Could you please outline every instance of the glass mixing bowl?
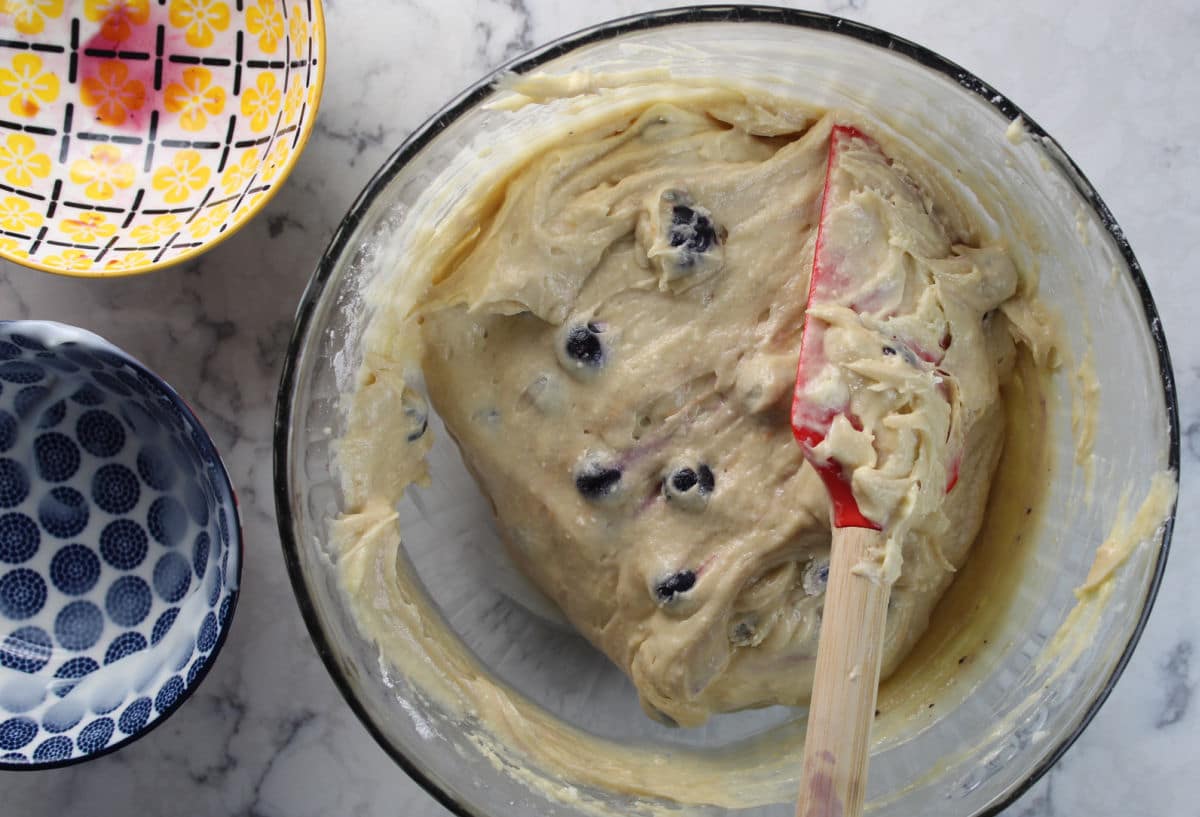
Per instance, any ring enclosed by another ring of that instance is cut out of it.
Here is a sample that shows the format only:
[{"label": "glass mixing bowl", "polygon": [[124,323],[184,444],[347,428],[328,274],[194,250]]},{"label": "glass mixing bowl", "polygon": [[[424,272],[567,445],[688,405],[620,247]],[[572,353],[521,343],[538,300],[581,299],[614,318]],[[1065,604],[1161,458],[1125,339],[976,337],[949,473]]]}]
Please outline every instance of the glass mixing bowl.
[{"label": "glass mixing bowl", "polygon": [[[1164,568],[1172,515],[1135,546],[1100,600],[1075,597],[1129,485],[1135,509],[1156,474],[1178,468],[1177,412],[1170,364],[1159,320],[1135,258],[1103,202],[1063,150],[1013,104],[971,74],[925,49],[877,30],[828,16],[771,8],[707,7],[646,14],[581,31],[509,63],[500,72],[624,71],[665,66],[678,75],[727,77],[828,107],[885,110],[900,133],[936,132],[984,202],[997,191],[1023,202],[1020,214],[997,207],[991,214],[999,229],[1025,217],[1045,240],[1017,250],[1018,262],[1040,271],[1040,292],[1062,315],[1064,366],[1048,386],[1045,415],[1053,455],[1043,503],[1019,552],[1022,570],[1005,614],[936,696],[908,701],[898,728],[880,728],[872,759],[867,808],[874,815],[991,815],[1010,803],[1056,761],[1089,721],[1114,685],[1145,623]],[[381,273],[402,274],[404,237],[460,200],[480,173],[520,148],[520,135],[565,115],[563,106],[536,106],[513,115],[486,106],[501,95],[491,76],[463,93],[412,135],[372,180],[339,228],[300,305],[279,395],[275,443],[277,508],[284,551],[298,600],[318,651],[353,709],[386,751],[436,798],[459,815],[647,814],[661,807],[679,814],[791,815],[793,783],[764,774],[742,803],[669,802],[552,772],[540,777],[480,751],[478,720],[446,707],[422,690],[412,667],[392,666],[361,633],[339,587],[328,526],[343,508],[331,445],[343,427],[338,398],[351,387],[368,312],[362,290]],[[662,775],[695,758],[724,760],[743,769],[775,748],[794,754],[803,730],[803,712],[777,708],[717,717],[701,730],[671,730],[644,718],[629,680],[570,629],[506,562],[488,506],[433,416],[436,443],[430,457],[432,487],[410,491],[398,507],[405,545],[396,560],[415,571],[428,595],[425,602],[499,685],[558,723],[588,732],[609,747],[655,748]],[[1090,348],[1096,362],[1095,435],[1090,477],[1076,458],[1072,420],[1076,365]],[[951,638],[924,648],[923,661],[954,662],[958,647]]]}]

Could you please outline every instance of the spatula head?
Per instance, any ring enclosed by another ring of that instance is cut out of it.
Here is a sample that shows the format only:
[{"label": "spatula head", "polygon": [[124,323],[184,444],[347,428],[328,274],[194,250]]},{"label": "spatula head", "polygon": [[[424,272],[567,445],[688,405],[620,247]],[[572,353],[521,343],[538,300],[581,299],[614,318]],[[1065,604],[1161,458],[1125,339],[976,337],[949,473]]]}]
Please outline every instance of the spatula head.
[{"label": "spatula head", "polygon": [[[880,529],[881,525],[864,515],[853,493],[847,467],[820,447],[839,416],[860,432],[864,425],[853,412],[846,378],[828,358],[826,347],[827,323],[813,316],[822,307],[837,307],[857,313],[887,312],[887,284],[876,281],[874,247],[864,238],[862,225],[854,221],[853,197],[873,180],[914,191],[892,166],[892,162],[875,141],[853,126],[835,125],[829,139],[829,158],[818,226],[792,410],[792,428],[798,442],[828,488],[835,527]],[[905,355],[916,366],[933,372],[941,358],[942,349],[927,349],[904,338],[881,336],[881,354]],[[841,167],[845,157],[852,155],[856,174]]]}]

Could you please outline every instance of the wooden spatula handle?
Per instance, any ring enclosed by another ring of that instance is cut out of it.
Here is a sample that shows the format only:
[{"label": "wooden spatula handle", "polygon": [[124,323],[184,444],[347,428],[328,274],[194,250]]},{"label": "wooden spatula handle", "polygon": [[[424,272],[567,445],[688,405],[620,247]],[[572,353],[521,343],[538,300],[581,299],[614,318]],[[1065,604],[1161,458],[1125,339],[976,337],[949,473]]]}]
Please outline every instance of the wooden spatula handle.
[{"label": "wooden spatula handle", "polygon": [[863,808],[870,737],[876,703],[885,621],[891,587],[851,572],[871,548],[883,545],[883,533],[865,528],[835,528],[806,736],[797,817],[859,817]]}]

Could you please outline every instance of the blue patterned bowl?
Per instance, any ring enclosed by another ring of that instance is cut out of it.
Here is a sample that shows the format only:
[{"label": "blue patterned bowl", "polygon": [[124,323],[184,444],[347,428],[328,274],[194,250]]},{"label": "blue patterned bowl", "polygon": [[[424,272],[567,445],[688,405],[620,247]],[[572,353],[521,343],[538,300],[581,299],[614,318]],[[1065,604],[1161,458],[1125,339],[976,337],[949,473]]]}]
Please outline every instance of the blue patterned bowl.
[{"label": "blue patterned bowl", "polygon": [[238,593],[242,545],[235,496],[214,445],[188,407],[168,385],[128,355],[91,333],[47,321],[0,322],[0,769],[29,769],[69,764],[116,749],[149,730],[176,709],[206,674],[224,641]]}]

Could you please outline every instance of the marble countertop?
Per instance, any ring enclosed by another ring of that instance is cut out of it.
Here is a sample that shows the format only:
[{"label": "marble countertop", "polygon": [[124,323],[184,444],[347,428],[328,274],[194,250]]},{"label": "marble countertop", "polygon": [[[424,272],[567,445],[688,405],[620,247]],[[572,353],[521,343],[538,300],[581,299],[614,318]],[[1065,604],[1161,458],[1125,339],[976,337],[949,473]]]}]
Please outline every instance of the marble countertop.
[{"label": "marble countertop", "polygon": [[[223,452],[241,498],[246,545],[244,590],[228,643],[214,670],[192,699],[161,728],[114,755],[61,771],[0,773],[1,813],[26,817],[158,815],[447,815],[393,764],[352,715],[320,663],[298,613],[279,548],[272,493],[271,439],[275,394],[293,312],[311,271],[342,215],[373,172],[409,132],[463,87],[511,56],[571,30],[608,18],[677,3],[640,0],[327,0],[330,71],[315,135],[285,188],[253,223],[213,251],[176,269],[135,278],[80,283],[0,262],[0,318],[51,318],[94,330],[145,361],[188,398]],[[1164,0],[1132,10],[1116,0],[989,0],[967,4],[945,0],[827,0],[813,3],[780,3],[836,13],[912,38],[972,70],[1018,102],[1065,146],[1099,189],[1127,233],[1153,289],[1173,353],[1182,407],[1185,468],[1194,467],[1200,452],[1200,324],[1190,317],[1200,298],[1191,244],[1200,231],[1200,153],[1187,146],[1200,130],[1200,82],[1195,71],[1200,9],[1192,0]],[[1196,484],[1184,479],[1173,554],[1151,623],[1114,694],[1076,746],[1008,812],[1014,816],[1196,814],[1200,711],[1191,701],[1200,670],[1193,646],[1200,638],[1200,552],[1191,548],[1200,517],[1191,507]]]}]

